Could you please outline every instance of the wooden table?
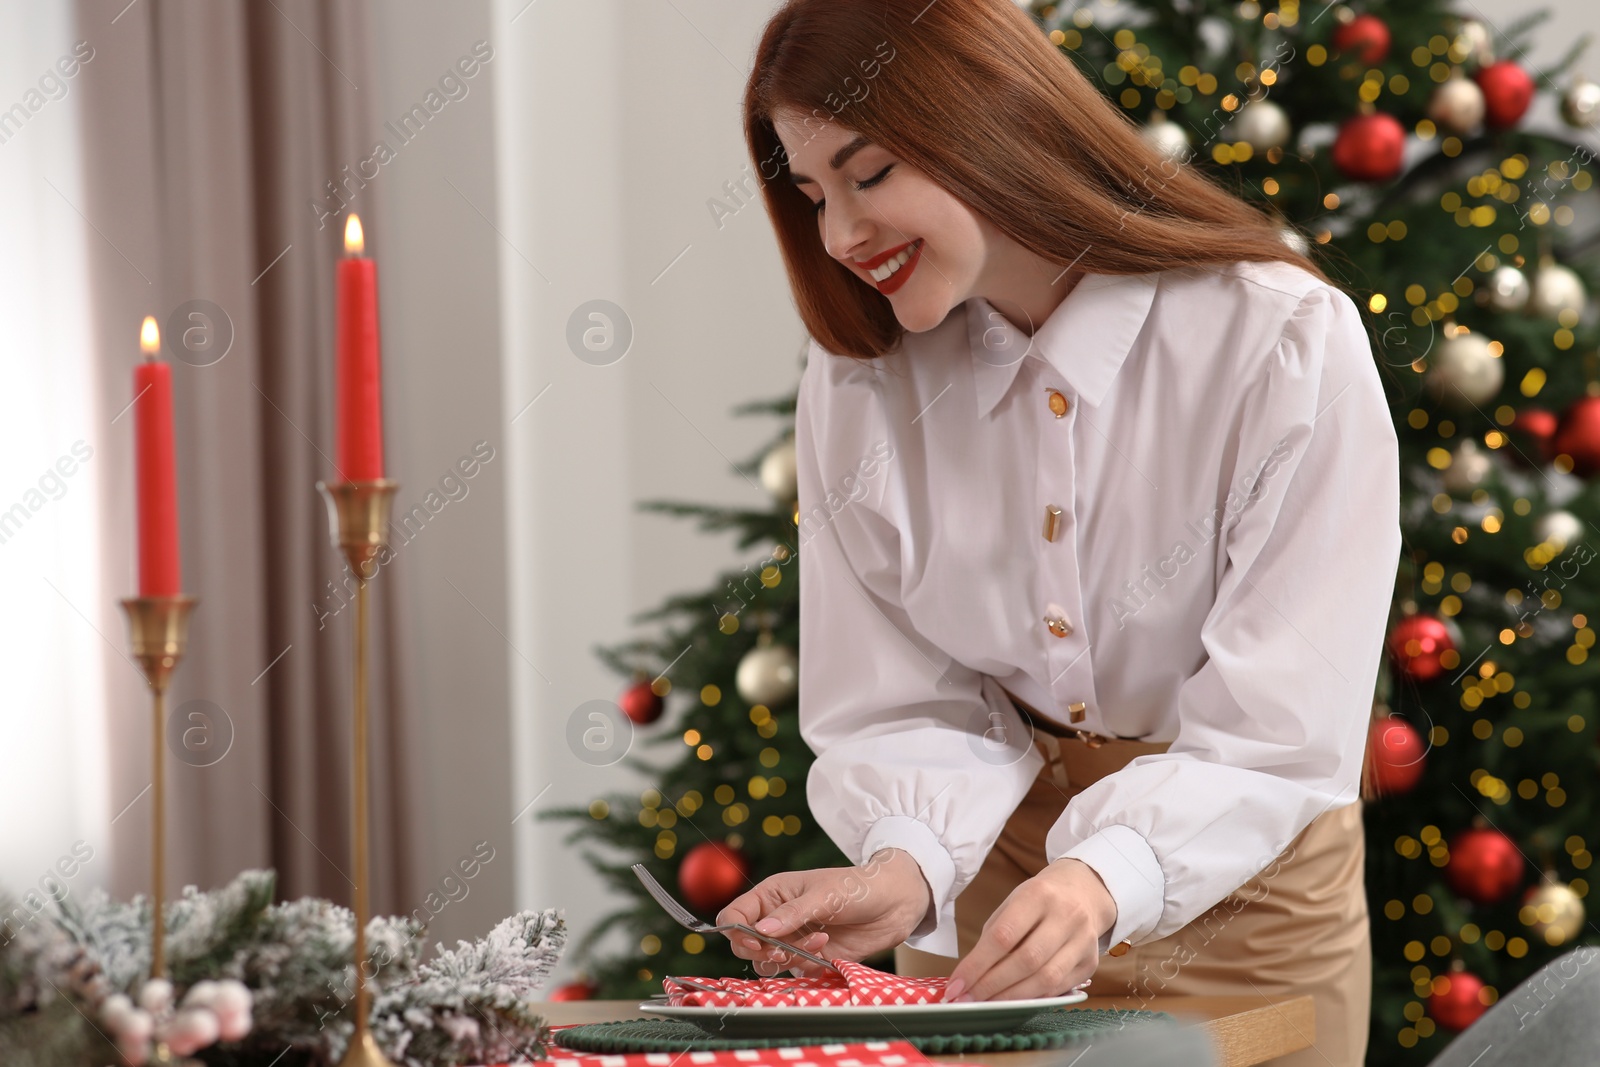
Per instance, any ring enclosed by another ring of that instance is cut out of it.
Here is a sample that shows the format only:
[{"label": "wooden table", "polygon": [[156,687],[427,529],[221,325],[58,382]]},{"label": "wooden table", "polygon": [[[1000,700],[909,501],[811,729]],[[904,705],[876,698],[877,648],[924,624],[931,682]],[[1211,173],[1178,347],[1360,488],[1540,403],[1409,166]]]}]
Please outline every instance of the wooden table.
[{"label": "wooden table", "polygon": [[[1220,1067],[1245,1067],[1309,1047],[1315,1038],[1313,1001],[1309,994],[1283,997],[1231,996],[1158,997],[1142,1001],[1129,997],[1091,996],[1076,1007],[1161,1010],[1188,1024],[1197,1025],[1211,1039]],[[545,1003],[541,1008],[552,1025],[613,1021],[645,1017],[634,999]],[[931,1060],[983,1064],[992,1067],[1060,1067],[1061,1050],[931,1056]]]}]

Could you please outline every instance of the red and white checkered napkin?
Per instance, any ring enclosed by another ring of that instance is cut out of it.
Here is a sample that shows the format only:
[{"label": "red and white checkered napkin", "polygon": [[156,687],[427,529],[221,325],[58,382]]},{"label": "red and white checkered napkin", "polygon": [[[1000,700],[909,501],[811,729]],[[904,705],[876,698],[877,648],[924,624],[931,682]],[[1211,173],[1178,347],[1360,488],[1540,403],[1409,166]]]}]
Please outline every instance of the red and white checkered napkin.
[{"label": "red and white checkered napkin", "polygon": [[[547,1060],[535,1061],[536,1067],[925,1067],[932,1062],[916,1047],[905,1041],[871,1041],[871,1042],[706,1051],[611,1054],[569,1053]],[[939,1067],[964,1067],[944,1064]]]},{"label": "red and white checkered napkin", "polygon": [[946,977],[904,977],[877,970],[855,961],[834,960],[841,973],[827,972],[818,976],[753,979],[727,978],[692,978],[695,983],[717,987],[715,992],[681,984],[672,977],[663,978],[669,1004],[676,1006],[740,1007],[807,1006],[874,1006],[937,1003],[941,1001],[948,981]]}]

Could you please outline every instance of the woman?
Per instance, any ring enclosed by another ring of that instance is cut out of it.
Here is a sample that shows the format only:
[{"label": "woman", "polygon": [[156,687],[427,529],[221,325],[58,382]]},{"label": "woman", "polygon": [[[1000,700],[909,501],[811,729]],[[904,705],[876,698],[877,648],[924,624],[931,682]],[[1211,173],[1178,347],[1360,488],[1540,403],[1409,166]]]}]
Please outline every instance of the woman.
[{"label": "woman", "polygon": [[[1165,162],[1010,0],[790,0],[765,28],[744,102],[745,130],[811,347],[797,398],[801,627],[800,732],[816,754],[807,797],[817,821],[858,866],[773,875],[728,905],[717,919],[753,923],[816,953],[854,960],[895,945],[901,971],[948,974],[955,1000],[1055,996],[1096,977],[1096,994],[1313,994],[1316,1045],[1284,1063],[1359,1064],[1368,1038],[1370,962],[1358,783],[1399,545],[1397,441],[1366,332],[1355,303],[1283,239],[1277,224],[1191,171]],[[791,961],[737,935],[733,950],[763,965]]]}]

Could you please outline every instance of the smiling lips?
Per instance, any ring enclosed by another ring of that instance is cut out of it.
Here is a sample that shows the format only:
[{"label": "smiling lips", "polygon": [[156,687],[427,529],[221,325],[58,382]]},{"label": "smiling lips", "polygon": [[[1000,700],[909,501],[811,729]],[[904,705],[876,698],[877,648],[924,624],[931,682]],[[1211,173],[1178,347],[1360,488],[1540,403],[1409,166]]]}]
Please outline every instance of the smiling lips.
[{"label": "smiling lips", "polygon": [[863,263],[857,265],[869,273],[881,294],[890,295],[905,284],[918,262],[923,242],[920,238],[889,250]]}]

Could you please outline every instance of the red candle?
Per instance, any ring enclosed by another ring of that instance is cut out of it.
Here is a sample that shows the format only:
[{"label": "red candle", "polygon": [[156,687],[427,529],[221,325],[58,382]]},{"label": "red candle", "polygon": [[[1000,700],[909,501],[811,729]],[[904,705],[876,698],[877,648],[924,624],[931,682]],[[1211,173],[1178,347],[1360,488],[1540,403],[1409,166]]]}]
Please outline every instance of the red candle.
[{"label": "red candle", "polygon": [[337,440],[336,461],[340,478],[346,481],[378,480],[384,477],[381,413],[381,385],[375,261],[362,255],[364,243],[360,219],[352,213],[345,228],[345,257],[338,265],[337,306]]},{"label": "red candle", "polygon": [[159,331],[154,317],[145,317],[141,330],[142,361],[135,367],[133,408],[136,452],[136,494],[139,595],[144,597],[179,596],[181,585],[170,364],[156,358],[160,348]]}]

